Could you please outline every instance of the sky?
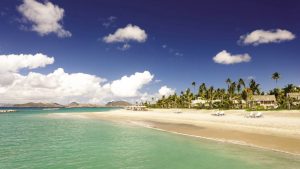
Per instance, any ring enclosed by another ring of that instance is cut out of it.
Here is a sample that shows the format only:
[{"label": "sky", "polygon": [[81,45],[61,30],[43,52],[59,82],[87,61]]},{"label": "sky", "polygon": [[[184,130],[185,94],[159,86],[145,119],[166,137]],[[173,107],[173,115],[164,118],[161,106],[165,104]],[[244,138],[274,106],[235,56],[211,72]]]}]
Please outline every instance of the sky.
[{"label": "sky", "polygon": [[[31,101],[41,101],[65,103],[73,101],[103,104],[108,101],[115,100],[125,100],[133,102],[171,94],[175,92],[179,93],[189,87],[194,80],[198,86],[202,82],[215,87],[226,87],[225,80],[229,78],[236,80],[242,78],[248,81],[253,78],[260,84],[263,91],[267,91],[275,87],[282,87],[290,83],[300,86],[300,14],[300,1],[288,0],[217,0],[202,1],[190,0],[183,1],[133,0],[124,1],[120,0],[80,0],[72,1],[50,0],[0,0],[0,103],[19,103]],[[273,72],[280,72],[281,78],[277,84],[271,78]]]}]

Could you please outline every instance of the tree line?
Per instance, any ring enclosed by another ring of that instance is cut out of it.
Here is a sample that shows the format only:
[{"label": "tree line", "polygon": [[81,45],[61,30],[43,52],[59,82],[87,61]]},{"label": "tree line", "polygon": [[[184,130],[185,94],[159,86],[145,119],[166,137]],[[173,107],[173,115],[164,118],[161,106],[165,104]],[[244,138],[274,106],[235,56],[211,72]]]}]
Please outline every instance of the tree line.
[{"label": "tree line", "polygon": [[[152,98],[152,102],[144,102],[143,105],[153,108],[191,108],[192,104],[192,100],[199,99],[206,100],[208,105],[202,105],[200,104],[193,108],[215,108],[224,109],[241,108],[243,107],[235,107],[234,103],[238,102],[241,106],[243,102],[244,102],[253,97],[253,95],[264,95],[266,94],[275,95],[279,109],[294,108],[299,108],[299,105],[294,106],[290,104],[296,100],[292,98],[287,97],[287,93],[300,92],[300,88],[292,84],[289,84],[282,88],[275,88],[266,93],[261,91],[259,82],[258,84],[253,78],[247,83],[241,78],[236,81],[232,81],[229,77],[225,82],[226,84],[226,88],[216,88],[213,86],[209,86],[205,83],[201,83],[198,87],[196,82],[192,82],[191,85],[193,91],[188,87],[185,91],[181,91],[179,95],[176,92],[172,95],[167,96],[163,96],[157,100],[154,98]],[[272,79],[277,83],[281,77],[279,73],[276,72],[272,74]],[[219,102],[214,102],[214,100],[219,100]]]}]

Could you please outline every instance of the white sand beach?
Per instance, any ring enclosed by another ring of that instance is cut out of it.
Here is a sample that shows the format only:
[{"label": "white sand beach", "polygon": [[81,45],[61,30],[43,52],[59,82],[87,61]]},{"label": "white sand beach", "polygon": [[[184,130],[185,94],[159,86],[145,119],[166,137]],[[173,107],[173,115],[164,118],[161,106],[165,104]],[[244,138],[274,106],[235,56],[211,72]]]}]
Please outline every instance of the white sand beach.
[{"label": "white sand beach", "polygon": [[136,125],[140,125],[144,127],[148,127],[165,131],[186,135],[227,142],[237,144],[245,145],[288,153],[293,154],[300,155],[300,111],[264,111],[262,118],[248,118],[244,117],[251,112],[249,112],[242,110],[226,110],[224,116],[212,116],[211,114],[218,110],[206,110],[184,109],[151,109],[148,111],[131,111],[123,109],[104,112],[90,113],[66,113],[48,114],[52,118],[88,118],[106,120],[118,122],[127,122]]}]

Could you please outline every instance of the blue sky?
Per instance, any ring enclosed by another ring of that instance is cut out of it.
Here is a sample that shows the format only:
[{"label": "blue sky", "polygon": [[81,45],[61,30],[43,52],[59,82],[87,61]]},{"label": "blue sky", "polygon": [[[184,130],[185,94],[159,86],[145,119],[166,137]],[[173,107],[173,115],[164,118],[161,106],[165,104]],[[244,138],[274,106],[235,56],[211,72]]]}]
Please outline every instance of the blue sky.
[{"label": "blue sky", "polygon": [[[205,82],[216,87],[225,87],[225,79],[229,77],[234,80],[241,78],[255,77],[256,81],[260,83],[263,90],[267,90],[276,86],[275,82],[271,78],[271,74],[276,71],[280,72],[282,79],[278,81],[278,86],[283,86],[289,83],[300,85],[300,70],[299,66],[300,60],[300,42],[298,37],[300,33],[300,2],[292,0],[250,0],[246,1],[230,0],[218,1],[214,0],[204,1],[189,0],[180,2],[167,0],[163,1],[146,1],[130,0],[125,2],[121,0],[81,1],[68,1],[50,0],[49,2],[64,10],[64,14],[59,22],[63,29],[68,31],[73,35],[66,37],[60,37],[54,32],[42,35],[32,29],[33,22],[27,20],[17,7],[25,2],[18,0],[0,0],[0,55],[17,54],[30,54],[41,53],[55,58],[55,63],[33,71],[47,74],[58,68],[63,68],[65,72],[72,73],[81,72],[102,77],[110,81],[139,72],[148,71],[155,76],[150,83],[143,87],[142,92],[155,93],[160,87],[165,85],[179,92],[191,86],[192,80],[198,83]],[[256,30],[261,30],[274,32],[278,29],[285,30],[293,34],[294,38],[279,40],[275,42],[263,43],[256,45],[239,43],[240,36],[249,34]],[[133,39],[119,43],[107,43],[103,41],[104,37],[114,33],[118,28],[125,28],[129,23],[145,31],[147,37],[144,42],[139,42]],[[213,57],[224,50],[233,55],[242,55],[247,54],[251,57],[250,61],[232,64],[221,64],[213,61]],[[126,50],[119,50],[125,44],[129,44],[130,48]],[[22,69],[20,73],[25,74],[31,70]],[[37,1],[43,5],[45,1]],[[157,84],[154,80],[160,80]]]}]

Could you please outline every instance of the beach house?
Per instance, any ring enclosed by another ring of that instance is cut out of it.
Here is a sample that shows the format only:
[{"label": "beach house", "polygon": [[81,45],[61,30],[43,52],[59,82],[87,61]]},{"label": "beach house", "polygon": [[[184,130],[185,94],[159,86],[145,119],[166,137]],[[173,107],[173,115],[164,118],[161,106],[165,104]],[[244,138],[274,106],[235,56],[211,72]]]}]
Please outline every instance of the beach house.
[{"label": "beach house", "polygon": [[203,99],[200,97],[199,97],[196,99],[191,101],[191,106],[194,107],[201,107],[208,108],[212,105],[210,104],[220,103],[223,101],[219,99],[209,100]]},{"label": "beach house", "polygon": [[287,93],[287,97],[291,99],[292,99],[292,105],[296,105],[294,106],[300,105],[300,92],[296,93]]},{"label": "beach house", "polygon": [[269,109],[273,109],[278,107],[275,95],[255,95],[253,96],[247,101],[249,106],[251,107],[249,108],[260,108]]},{"label": "beach house", "polygon": [[126,106],[125,108],[126,110],[139,111],[147,111],[147,107],[145,106],[137,105],[133,105],[131,106]]},{"label": "beach house", "polygon": [[199,97],[196,99],[191,101],[191,106],[194,107],[195,107],[207,104],[207,100],[205,100],[200,97]]},{"label": "beach house", "polygon": [[237,109],[246,108],[247,106],[247,102],[244,100],[231,100],[232,104],[233,104],[233,108]]}]

